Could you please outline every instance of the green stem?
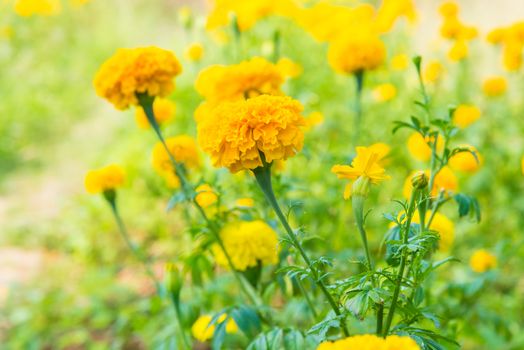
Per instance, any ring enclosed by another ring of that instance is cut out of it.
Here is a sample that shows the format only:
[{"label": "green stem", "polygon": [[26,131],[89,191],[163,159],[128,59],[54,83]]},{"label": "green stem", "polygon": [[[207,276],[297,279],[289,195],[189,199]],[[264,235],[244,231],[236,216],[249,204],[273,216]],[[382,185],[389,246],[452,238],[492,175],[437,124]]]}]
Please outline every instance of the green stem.
[{"label": "green stem", "polygon": [[273,55],[272,59],[275,64],[277,63],[280,57],[281,39],[280,31],[278,30],[279,29],[275,30],[273,37]]},{"label": "green stem", "polygon": [[322,280],[318,276],[317,271],[289,224],[279,205],[274,193],[272,186],[271,175],[271,164],[266,163],[263,153],[260,153],[262,161],[264,165],[253,170],[256,179],[258,184],[275,213],[279,219],[293,245],[298,251],[304,261],[310,270],[314,277],[315,282],[325,296],[336,315],[340,317],[341,327],[345,336],[349,336],[349,332],[344,318],[339,307],[335,301]]},{"label": "green stem", "polygon": [[180,307],[179,303],[173,295],[171,297],[172,304],[173,303],[176,321],[177,324],[179,328],[179,332],[181,333],[182,342],[184,350],[185,349],[191,349],[191,345],[185,334],[182,322]]},{"label": "green stem", "polygon": [[374,269],[368,245],[367,234],[364,227],[364,212],[363,207],[365,199],[365,196],[361,195],[352,195],[352,204],[353,210],[355,217],[355,221],[362,240],[366,255],[368,269],[370,272]]},{"label": "green stem", "polygon": [[361,129],[362,117],[362,95],[364,79],[364,71],[359,71],[354,74],[356,85],[355,106],[354,104],[355,113],[354,126],[353,143],[355,147],[359,145],[358,144],[362,128]]},{"label": "green stem", "polygon": [[376,333],[379,337],[382,333],[383,325],[384,307],[384,304],[382,303],[378,304],[377,305],[377,318],[376,329]]},{"label": "green stem", "polygon": [[296,278],[295,280],[308,305],[313,316],[315,320],[317,319],[318,315],[318,314],[314,305],[306,290],[303,285],[302,281],[300,279]]}]

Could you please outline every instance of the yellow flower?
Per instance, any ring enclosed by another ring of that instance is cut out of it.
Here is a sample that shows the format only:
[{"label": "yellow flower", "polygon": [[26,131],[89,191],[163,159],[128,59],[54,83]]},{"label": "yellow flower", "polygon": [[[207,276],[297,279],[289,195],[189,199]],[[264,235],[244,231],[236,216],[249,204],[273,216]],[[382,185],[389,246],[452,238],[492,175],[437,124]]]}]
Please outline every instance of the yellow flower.
[{"label": "yellow flower", "polygon": [[402,71],[408,68],[409,64],[409,57],[405,54],[398,54],[392,58],[390,64],[393,69],[398,71]]},{"label": "yellow flower", "polygon": [[61,4],[59,0],[17,0],[14,6],[15,14],[16,12],[19,16],[26,17],[34,15],[40,15],[44,16],[55,15],[61,11]]},{"label": "yellow flower", "polygon": [[351,350],[355,349],[362,350],[420,350],[420,348],[414,340],[407,336],[402,336],[392,335],[385,338],[370,334],[366,334],[364,335],[357,335],[338,340],[331,342],[329,341],[321,343],[317,348],[317,350]]},{"label": "yellow flower", "polygon": [[[201,342],[204,342],[212,338],[215,330],[215,324],[210,325],[213,318],[211,315],[201,315],[195,322],[191,327],[191,331],[194,338]],[[238,327],[233,318],[228,318],[225,328],[226,332],[231,334],[238,332]],[[216,324],[220,324],[226,320],[228,314],[223,314],[218,317]]]},{"label": "yellow flower", "polygon": [[205,208],[209,207],[217,202],[218,198],[217,194],[210,185],[206,184],[202,184],[195,189],[196,195],[195,201],[203,208]]},{"label": "yellow flower", "polygon": [[524,176],[524,155],[521,160],[521,171]]},{"label": "yellow flower", "polygon": [[384,0],[381,5],[377,12],[376,25],[379,31],[383,33],[388,31],[392,28],[394,23],[399,17],[403,16],[412,22],[416,19],[416,13],[414,4],[412,0]]},{"label": "yellow flower", "polygon": [[459,11],[458,5],[454,2],[449,1],[444,3],[440,5],[439,9],[439,13],[445,18],[452,18],[458,15],[458,11]]},{"label": "yellow flower", "polygon": [[387,350],[420,350],[420,348],[416,342],[411,338],[407,336],[403,336],[391,335],[386,338]]},{"label": "yellow flower", "polygon": [[495,97],[503,95],[506,91],[507,87],[507,83],[505,78],[503,77],[492,77],[485,80],[482,87],[484,94],[489,97]]},{"label": "yellow flower", "polygon": [[377,35],[366,35],[368,34],[359,35],[355,33],[342,36],[330,43],[328,54],[328,61],[332,68],[339,73],[352,74],[357,72],[376,69],[384,62],[386,51],[384,44]]},{"label": "yellow flower", "polygon": [[125,172],[120,166],[116,165],[111,165],[95,170],[91,170],[86,174],[85,181],[85,187],[87,192],[91,194],[104,193],[102,192],[113,190],[123,185],[125,178]]},{"label": "yellow flower", "polygon": [[240,198],[235,202],[236,206],[241,207],[250,208],[254,206],[254,200],[251,198]]},{"label": "yellow flower", "polygon": [[[414,132],[409,136],[407,143],[408,150],[411,155],[416,159],[422,161],[428,161],[431,157],[432,151],[429,145],[430,137],[424,138],[419,132]],[[444,144],[442,138],[438,136],[437,140],[436,151],[440,153],[444,149]]]},{"label": "yellow flower", "polygon": [[[429,227],[431,230],[436,231],[439,235],[439,250],[444,252],[449,251],[454,241],[455,235],[455,230],[453,221],[452,221],[444,215],[437,212],[434,217]],[[421,223],[417,213],[412,221],[415,223]]]},{"label": "yellow flower", "polygon": [[307,131],[311,129],[316,126],[321,125],[324,121],[324,116],[321,112],[317,111],[312,111],[309,115],[305,117],[305,125],[304,130]]},{"label": "yellow flower", "polygon": [[242,62],[238,64],[228,66],[214,65],[207,68],[200,72],[195,83],[196,90],[207,100],[211,102],[221,102],[225,100],[234,100],[248,98],[258,96],[263,94],[278,95],[282,94],[280,88],[285,80],[277,66],[263,58],[255,57],[250,60]]},{"label": "yellow flower", "polygon": [[396,96],[397,91],[395,86],[393,84],[389,83],[384,83],[386,84],[381,84],[375,87],[373,91],[373,95],[376,101],[380,102],[384,102],[388,101],[392,99]]},{"label": "yellow flower", "polygon": [[424,82],[429,83],[435,83],[439,81],[442,76],[444,72],[444,68],[440,62],[436,61],[432,61],[427,64],[422,73],[422,75]]},{"label": "yellow flower", "polygon": [[188,60],[196,62],[196,61],[200,61],[204,53],[204,49],[201,43],[195,42],[190,45],[186,48],[185,55]]},{"label": "yellow flower", "polygon": [[[170,100],[161,98],[156,98],[153,103],[153,109],[156,121],[160,125],[172,119],[175,113],[176,107],[174,103]],[[135,112],[135,120],[137,124],[140,128],[145,129],[150,128],[151,126],[143,109],[141,106],[137,106]]]},{"label": "yellow flower", "polygon": [[391,177],[385,174],[385,170],[382,165],[382,162],[389,152],[389,146],[381,143],[377,143],[369,147],[356,147],[357,155],[353,160],[350,166],[346,165],[336,165],[332,167],[331,171],[336,174],[339,179],[347,179],[351,181],[346,185],[344,193],[344,199],[350,198],[353,181],[362,178],[368,179],[373,184],[377,184],[382,181],[389,179]]},{"label": "yellow flower", "polygon": [[480,118],[481,112],[479,108],[473,105],[462,104],[458,106],[455,110],[453,114],[453,123],[460,128],[465,128],[473,123]]},{"label": "yellow flower", "polygon": [[131,105],[138,105],[137,93],[143,93],[157,97],[164,97],[170,94],[174,88],[173,78],[181,72],[181,67],[176,57],[169,51],[154,47],[143,47],[145,48],[124,49],[120,49],[109,59],[103,64],[97,73],[94,80],[94,84],[97,94],[106,99],[119,109],[126,109]]},{"label": "yellow flower", "polygon": [[[200,165],[200,159],[195,139],[187,135],[180,135],[166,139],[167,146],[176,161],[181,163],[190,168],[198,168]],[[153,168],[157,171],[158,174],[164,177],[169,187],[174,188],[178,187],[180,185],[179,180],[175,174],[175,170],[167,152],[160,141],[153,147],[152,161]]]},{"label": "yellow flower", "polygon": [[506,27],[502,27],[496,28],[489,33],[487,37],[488,42],[493,44],[502,46],[502,55],[504,68],[509,71],[517,71],[522,65],[522,53],[524,46],[524,21],[520,21]]},{"label": "yellow flower", "polygon": [[198,122],[198,141],[203,150],[210,155],[213,165],[217,167],[228,167],[232,173],[244,169],[254,169],[263,165],[260,156],[261,151],[268,163],[293,156],[302,149],[304,136],[301,127],[305,125],[304,119],[300,114],[302,107],[300,103],[288,97],[280,96],[261,95],[247,100],[231,101],[222,103],[214,109],[208,117]]},{"label": "yellow flower", "polygon": [[[244,271],[248,268],[257,266],[260,263],[264,265],[275,264],[278,262],[278,240],[276,232],[267,224],[263,221],[259,220],[253,221],[243,221],[226,225],[221,231],[220,235],[226,250],[230,256],[235,269]],[[228,267],[228,262],[223,252],[216,243],[212,248],[213,253],[218,264],[224,267]]]},{"label": "yellow flower", "polygon": [[290,59],[286,57],[281,57],[278,61],[276,65],[282,76],[288,78],[294,78],[298,76],[302,73],[303,70],[301,66]]},{"label": "yellow flower", "polygon": [[470,266],[473,271],[478,273],[482,273],[495,268],[497,265],[497,257],[492,254],[486,250],[480,249],[481,250],[476,250],[473,254],[470,259]]},{"label": "yellow flower", "polygon": [[467,44],[465,40],[456,40],[452,47],[448,53],[448,56],[450,60],[455,61],[459,61],[467,57],[468,53],[468,48]]},{"label": "yellow flower", "polygon": [[476,157],[470,152],[461,152],[456,154],[451,158],[449,160],[449,165],[452,169],[469,173],[473,173],[477,171],[480,167],[482,165],[483,159],[479,152],[478,152],[476,148],[470,145],[460,145],[460,147],[467,148],[471,150],[471,151],[475,153]]},{"label": "yellow flower", "polygon": [[[451,192],[456,192],[458,189],[458,182],[457,178],[454,174],[449,167],[445,166],[435,175],[433,186],[431,193],[432,196],[437,196],[441,190],[445,191],[446,196]],[[403,188],[403,194],[405,198],[410,198],[412,190],[412,185],[411,180],[413,175],[418,172],[414,172],[405,180]],[[429,171],[425,171],[425,173],[429,178]]]}]

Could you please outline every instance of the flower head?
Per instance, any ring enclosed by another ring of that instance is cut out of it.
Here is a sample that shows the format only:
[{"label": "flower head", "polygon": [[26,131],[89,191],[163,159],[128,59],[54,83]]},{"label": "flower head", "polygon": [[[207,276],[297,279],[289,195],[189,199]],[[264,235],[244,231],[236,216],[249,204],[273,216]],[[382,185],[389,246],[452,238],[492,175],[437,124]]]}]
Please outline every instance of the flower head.
[{"label": "flower head", "polygon": [[[194,338],[201,342],[204,342],[212,338],[215,330],[215,324],[211,324],[213,317],[210,315],[201,315],[194,323],[191,328],[191,332]],[[234,320],[230,317],[228,318],[227,314],[223,314],[216,319],[216,324],[220,324],[223,322],[227,322],[225,327],[226,333],[235,333],[238,331],[238,327]]]},{"label": "flower head", "polygon": [[182,71],[181,67],[177,59],[172,52],[155,47],[143,47],[145,48],[124,49],[120,49],[109,59],[103,64],[97,73],[94,80],[94,84],[97,94],[106,99],[119,109],[126,109],[131,105],[138,105],[137,94],[141,93],[156,97],[165,97],[173,91],[174,87],[173,79]]},{"label": "flower head", "polygon": [[191,61],[196,62],[201,60],[204,53],[204,48],[201,43],[196,42],[191,44],[186,48],[185,54],[186,58]]},{"label": "flower head", "polygon": [[[187,168],[198,168],[200,165],[200,158],[194,138],[187,135],[180,135],[165,139],[167,147],[177,162],[184,164]],[[169,187],[175,188],[179,186],[179,180],[175,174],[175,169],[162,143],[158,142],[153,148],[152,161],[153,168],[163,177],[164,177]]]},{"label": "flower head", "polygon": [[493,77],[486,79],[483,83],[482,88],[485,95],[489,97],[495,97],[503,95],[506,92],[507,88],[507,82],[505,78],[500,76],[498,77]]},{"label": "flower head", "polygon": [[458,153],[452,156],[449,160],[449,165],[452,169],[468,173],[473,173],[477,171],[480,167],[482,165],[483,159],[481,155],[475,147],[470,145],[460,145],[461,148],[466,148],[471,150]]},{"label": "flower head", "polygon": [[197,194],[195,199],[198,204],[203,208],[205,208],[209,207],[214,204],[218,201],[218,196],[217,194],[210,185],[206,184],[202,184],[195,189],[195,191]]},{"label": "flower head", "polygon": [[458,106],[455,110],[453,114],[453,123],[460,128],[465,128],[473,123],[480,118],[481,112],[479,108],[473,105],[462,104]]},{"label": "flower head", "polygon": [[497,257],[492,254],[489,251],[482,249],[475,251],[471,257],[469,263],[471,268],[474,272],[481,273],[485,272],[494,268],[497,266]]},{"label": "flower head", "polygon": [[389,152],[389,146],[379,143],[378,143],[368,147],[356,147],[357,155],[352,161],[351,165],[336,165],[332,167],[331,171],[337,175],[339,179],[347,179],[351,181],[346,187],[344,193],[344,198],[346,199],[350,197],[351,191],[351,187],[356,179],[365,179],[373,184],[377,184],[382,181],[389,179],[391,176],[386,175],[382,163],[383,160]]},{"label": "flower head", "polygon": [[347,350],[351,349],[368,350],[420,350],[420,348],[414,340],[407,336],[402,336],[392,335],[385,338],[370,334],[366,334],[364,335],[357,335],[334,341],[333,342],[329,341],[321,343],[317,348],[317,350]]},{"label": "flower head", "polygon": [[359,35],[351,32],[350,34],[342,36],[333,41],[329,47],[328,56],[328,62],[334,70],[341,73],[350,74],[362,71],[371,70],[379,67],[384,61],[386,52],[384,44],[377,35],[369,34],[363,34]]},{"label": "flower head", "polygon": [[[156,121],[160,125],[172,119],[175,113],[176,107],[174,103],[170,100],[161,98],[156,98],[153,103],[153,109]],[[141,106],[137,106],[135,113],[135,120],[137,124],[140,128],[145,129],[150,128],[151,126],[145,113]]]},{"label": "flower head", "polygon": [[300,114],[302,107],[300,103],[288,97],[280,96],[261,95],[247,100],[231,101],[222,103],[212,110],[211,114],[203,120],[198,122],[198,141],[203,150],[210,155],[213,165],[217,167],[227,167],[233,172],[245,169],[254,169],[263,165],[260,154],[263,153],[267,162],[270,163],[276,160],[285,159],[295,155],[303,147],[303,132],[301,128],[305,124],[304,119]]},{"label": "flower head", "polygon": [[409,57],[405,54],[399,54],[391,58],[390,64],[393,69],[398,71],[402,71],[408,68],[409,64]]},{"label": "flower head", "polygon": [[[411,155],[416,159],[422,161],[428,161],[431,157],[432,151],[429,143],[434,142],[434,138],[428,136],[424,137],[418,132],[414,132],[409,136],[407,143],[408,150]],[[436,151],[441,152],[445,146],[441,137],[437,137]]]},{"label": "flower head", "polygon": [[379,85],[374,88],[373,92],[373,96],[377,102],[384,102],[388,101],[392,99],[396,96],[397,91],[395,86],[393,84],[389,83],[385,83]]},{"label": "flower head", "polygon": [[91,194],[95,194],[113,190],[123,185],[125,178],[125,172],[120,166],[116,165],[110,165],[96,170],[91,170],[86,174],[85,181],[85,187],[87,192]]},{"label": "flower head", "polygon": [[[254,221],[243,221],[226,225],[221,231],[220,235],[226,250],[231,258],[234,268],[238,270],[243,271],[248,268],[257,266],[260,263],[265,265],[278,263],[278,240],[276,232],[268,225],[259,219]],[[218,264],[225,267],[228,267],[228,262],[223,252],[218,245],[214,245],[212,249]]]},{"label": "flower head", "polygon": [[60,12],[61,8],[61,4],[59,0],[17,0],[14,5],[14,9],[15,13],[22,17],[26,17],[34,15],[38,15],[45,16],[54,15]]}]

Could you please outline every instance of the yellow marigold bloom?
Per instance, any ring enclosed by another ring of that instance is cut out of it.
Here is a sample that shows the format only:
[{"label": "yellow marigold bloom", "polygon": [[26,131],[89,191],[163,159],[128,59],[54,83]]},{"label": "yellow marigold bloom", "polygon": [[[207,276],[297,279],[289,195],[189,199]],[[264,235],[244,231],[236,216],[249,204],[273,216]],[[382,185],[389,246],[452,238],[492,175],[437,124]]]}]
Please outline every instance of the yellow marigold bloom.
[{"label": "yellow marigold bloom", "polygon": [[482,88],[485,95],[491,97],[495,97],[503,95],[506,92],[507,88],[507,82],[505,78],[503,77],[493,77],[486,79],[483,83]]},{"label": "yellow marigold bloom", "polygon": [[186,48],[185,55],[188,60],[196,62],[196,61],[200,61],[204,53],[204,48],[201,43],[196,42],[191,44]]},{"label": "yellow marigold bloom", "polygon": [[303,70],[301,66],[290,59],[286,57],[284,57],[279,59],[276,65],[282,76],[288,78],[294,78],[298,76],[302,73]]},{"label": "yellow marigold bloom", "polygon": [[[267,224],[263,221],[259,220],[253,221],[243,221],[226,225],[220,232],[220,236],[224,244],[226,250],[230,256],[234,267],[238,270],[243,271],[250,267],[255,267],[260,263],[264,265],[275,264],[278,262],[278,240],[277,233]],[[228,262],[223,252],[217,244],[211,247],[217,263],[222,266],[228,267]]]},{"label": "yellow marigold bloom", "polygon": [[377,86],[373,89],[373,96],[376,101],[380,102],[384,102],[388,101],[392,99],[396,96],[397,91],[395,86],[393,84],[389,83],[385,83]]},{"label": "yellow marigold bloom", "polygon": [[198,204],[203,208],[205,208],[209,207],[214,204],[218,201],[218,196],[217,194],[210,185],[206,184],[202,184],[195,189],[195,191],[197,194],[195,199]]},{"label": "yellow marigold bloom", "polygon": [[489,32],[486,38],[489,43],[493,44],[497,44],[501,43],[504,39],[506,35],[506,28],[502,27],[498,27],[500,28],[496,28]]},{"label": "yellow marigold bloom", "polygon": [[390,64],[393,69],[398,71],[402,71],[408,68],[409,64],[409,57],[405,54],[398,54],[392,58]]},{"label": "yellow marigold bloom", "polygon": [[253,97],[264,94],[277,95],[281,94],[280,88],[284,81],[284,78],[276,65],[260,57],[256,57],[231,66],[214,65],[207,68],[200,72],[195,83],[196,90],[207,100],[213,102],[221,102],[225,100],[233,100]]},{"label": "yellow marigold bloom", "polygon": [[321,112],[317,111],[312,111],[309,115],[305,117],[305,125],[304,130],[306,131],[310,130],[314,127],[320,125],[324,122],[324,116]]},{"label": "yellow marigold bloom", "polygon": [[[430,136],[425,138],[418,132],[413,132],[408,139],[407,144],[408,150],[411,155],[416,159],[422,161],[428,161],[431,157],[432,152],[429,144],[430,140]],[[438,137],[437,140],[436,151],[440,153],[444,149],[444,144],[442,138]]]},{"label": "yellow marigold bloom", "polygon": [[358,35],[354,33],[341,36],[330,44],[328,54],[328,61],[332,68],[339,73],[352,74],[357,72],[376,69],[384,62],[386,51],[384,44],[377,35]]},{"label": "yellow marigold bloom", "polygon": [[251,198],[240,198],[235,202],[236,206],[241,207],[250,208],[254,206],[254,200]]},{"label": "yellow marigold bloom", "polygon": [[329,341],[321,343],[317,348],[317,350],[351,350],[355,349],[362,350],[420,350],[420,348],[416,342],[411,338],[407,336],[402,336],[392,335],[385,338],[370,334],[364,335],[357,335],[338,340],[333,342]]},{"label": "yellow marigold bloom", "polygon": [[94,170],[90,170],[86,175],[84,184],[87,192],[93,194],[102,193],[106,191],[113,190],[123,185],[125,178],[125,172],[120,166],[116,165],[110,165],[108,166]]},{"label": "yellow marigold bloom", "polygon": [[40,15],[44,16],[55,15],[61,11],[61,4],[59,0],[16,0],[14,7],[15,13],[22,17],[26,17],[34,15]]},{"label": "yellow marigold bloom", "polygon": [[[174,103],[170,100],[161,98],[156,98],[153,103],[153,109],[156,121],[160,125],[172,119],[175,113],[176,107]],[[135,120],[137,124],[140,128],[145,129],[150,128],[151,126],[143,109],[141,106],[137,106],[135,112]]]},{"label": "yellow marigold bloom", "polygon": [[411,338],[407,336],[403,336],[391,335],[386,338],[386,340],[387,350],[420,350],[420,348],[416,342]]},{"label": "yellow marigold bloom", "polygon": [[476,250],[473,254],[470,259],[470,266],[473,271],[478,273],[482,273],[495,268],[497,265],[497,257],[492,254],[486,250],[480,249],[481,250]]},{"label": "yellow marigold bloom", "polygon": [[181,72],[181,67],[176,57],[169,51],[154,47],[143,47],[145,48],[124,49],[120,49],[109,59],[103,64],[97,73],[94,80],[94,84],[97,94],[106,99],[119,109],[126,109],[131,105],[138,105],[137,93],[145,93],[150,96],[165,97],[173,91],[174,87],[173,78]]},{"label": "yellow marigold bloom", "polygon": [[502,46],[502,55],[504,68],[509,71],[517,71],[522,65],[522,52],[524,48],[524,22],[520,21],[506,27],[502,27],[496,28],[489,33],[487,37],[488,42],[493,44]]},{"label": "yellow marigold bloom", "polygon": [[442,76],[444,72],[444,68],[440,62],[436,61],[432,61],[427,64],[422,73],[422,75],[424,82],[429,83],[435,83],[439,81]]},{"label": "yellow marigold bloom", "polygon": [[[449,251],[454,241],[455,235],[455,229],[453,221],[452,221],[444,215],[437,212],[434,217],[429,227],[431,230],[436,231],[439,235],[439,250],[444,252]],[[420,223],[420,219],[412,221],[415,223]]]},{"label": "yellow marigold bloom", "polygon": [[[176,161],[182,163],[189,168],[198,168],[200,165],[200,158],[195,140],[191,136],[185,135],[181,135],[165,139],[167,146]],[[153,147],[152,160],[153,167],[157,172],[158,174],[164,177],[169,187],[175,188],[180,185],[179,180],[176,176],[174,167],[166,151],[161,142],[159,142]]]},{"label": "yellow marigold bloom", "polygon": [[473,105],[462,104],[457,107],[454,112],[452,118],[455,125],[460,128],[465,128],[473,123],[480,118],[481,112],[479,108]]},{"label": "yellow marigold bloom", "polygon": [[391,30],[395,22],[398,18],[403,16],[407,18],[409,21],[414,22],[416,18],[416,13],[414,4],[412,0],[383,0],[381,5],[377,12],[377,16],[375,20],[376,24],[378,30],[383,33]]},{"label": "yellow marigold bloom", "polygon": [[449,166],[454,170],[470,173],[474,173],[479,169],[483,162],[483,158],[476,148],[470,145],[462,145],[459,147],[464,147],[469,149],[475,153],[475,157],[471,152],[461,152],[456,154],[451,158],[449,160]]},{"label": "yellow marigold bloom", "polygon": [[451,2],[446,2],[440,5],[439,9],[439,13],[445,18],[448,18],[457,16],[459,10],[458,5],[454,2],[449,1]]},{"label": "yellow marigold bloom", "polygon": [[263,153],[268,163],[293,156],[302,149],[304,135],[301,129],[305,124],[304,118],[301,116],[302,106],[299,102],[284,96],[261,95],[247,100],[225,102],[213,109],[211,115],[198,123],[198,141],[203,150],[210,155],[213,165],[217,167],[228,167],[232,173],[244,169],[254,169],[263,165],[259,153]]},{"label": "yellow marigold bloom", "polygon": [[503,64],[504,68],[508,71],[515,71],[519,69],[522,65],[522,52],[524,45],[524,41],[510,41],[505,44],[503,51]]},{"label": "yellow marigold bloom", "polygon": [[[192,326],[191,331],[194,338],[201,342],[204,342],[212,338],[215,330],[215,325],[210,325],[213,318],[211,315],[201,315],[195,322]],[[225,328],[226,332],[231,334],[238,332],[238,327],[233,318],[228,318]],[[217,325],[225,321],[227,317],[227,314],[222,314],[217,320]]]},{"label": "yellow marigold bloom", "polygon": [[456,40],[455,42],[448,53],[448,56],[450,60],[455,61],[459,61],[467,57],[468,55],[468,48],[467,44],[465,40]]},{"label": "yellow marigold bloom", "polygon": [[357,155],[352,161],[351,165],[336,165],[332,167],[331,171],[336,174],[339,179],[347,179],[351,182],[347,184],[344,191],[344,199],[350,198],[353,182],[359,178],[366,178],[373,184],[377,184],[382,181],[389,179],[391,176],[386,175],[382,162],[389,152],[389,146],[381,143],[377,143],[369,147],[356,147]]}]

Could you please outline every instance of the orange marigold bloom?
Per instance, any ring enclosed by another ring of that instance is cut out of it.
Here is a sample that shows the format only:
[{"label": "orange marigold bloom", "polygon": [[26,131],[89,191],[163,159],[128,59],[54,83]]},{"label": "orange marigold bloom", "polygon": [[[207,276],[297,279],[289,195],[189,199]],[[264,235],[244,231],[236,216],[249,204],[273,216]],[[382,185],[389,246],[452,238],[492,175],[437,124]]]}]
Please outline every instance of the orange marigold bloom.
[{"label": "orange marigold bloom", "polygon": [[150,47],[127,49],[120,49],[109,59],[103,64],[97,73],[94,80],[94,84],[97,94],[110,102],[117,108],[122,110],[126,109],[131,105],[139,105],[137,94],[142,93],[157,97],[165,97],[173,91],[174,87],[173,79],[180,73],[182,69],[180,64],[172,52],[152,46]]},{"label": "orange marigold bloom", "polygon": [[91,194],[104,193],[102,192],[113,190],[123,185],[125,178],[125,172],[120,166],[116,165],[111,165],[95,170],[90,170],[87,174],[85,178],[85,187],[87,192]]},{"label": "orange marigold bloom", "polygon": [[330,44],[328,55],[328,61],[334,70],[341,73],[352,74],[361,71],[377,69],[384,62],[386,51],[384,44],[377,35],[358,35],[350,32],[350,34],[341,36]]},{"label": "orange marigold bloom", "polygon": [[208,117],[198,122],[198,141],[203,150],[210,155],[213,165],[217,167],[228,167],[233,173],[243,169],[254,169],[263,165],[260,156],[261,151],[268,163],[293,156],[303,148],[303,132],[300,128],[306,124],[301,114],[302,106],[299,102],[284,96],[261,95],[247,100],[229,101],[222,103],[212,110]]}]

